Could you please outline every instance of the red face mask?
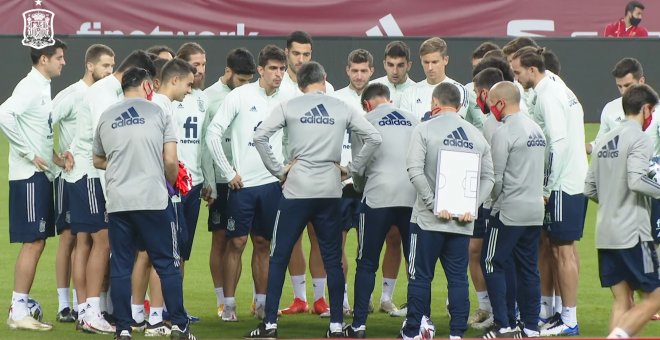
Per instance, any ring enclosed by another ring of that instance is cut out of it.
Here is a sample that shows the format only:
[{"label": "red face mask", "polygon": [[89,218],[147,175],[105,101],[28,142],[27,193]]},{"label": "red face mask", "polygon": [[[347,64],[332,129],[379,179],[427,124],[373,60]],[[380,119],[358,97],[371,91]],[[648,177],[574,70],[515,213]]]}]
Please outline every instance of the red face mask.
[{"label": "red face mask", "polygon": [[147,83],[147,88],[144,88],[144,85],[143,88],[146,94],[146,99],[150,101],[152,101],[154,92],[153,89],[152,85],[149,83]]},{"label": "red face mask", "polygon": [[440,112],[442,111],[442,107],[438,106],[433,108],[432,107],[431,114],[432,116],[436,115]]},{"label": "red face mask", "polygon": [[487,94],[482,100],[482,98],[480,94],[477,98],[476,102],[477,104],[480,108],[483,113],[486,114],[490,113],[491,111],[486,102],[487,98]]},{"label": "red face mask", "polygon": [[651,114],[646,118],[645,118],[643,123],[642,126],[642,130],[645,131],[646,131],[649,126],[651,125],[652,119],[652,114]]},{"label": "red face mask", "polygon": [[373,108],[369,101],[365,100],[364,102],[363,100],[363,109],[367,112],[369,112],[373,110]]},{"label": "red face mask", "polygon": [[497,108],[497,105],[500,103],[504,104],[505,103],[501,100],[498,100],[495,104],[489,107],[489,108],[495,119],[499,122],[502,120],[502,110]]}]

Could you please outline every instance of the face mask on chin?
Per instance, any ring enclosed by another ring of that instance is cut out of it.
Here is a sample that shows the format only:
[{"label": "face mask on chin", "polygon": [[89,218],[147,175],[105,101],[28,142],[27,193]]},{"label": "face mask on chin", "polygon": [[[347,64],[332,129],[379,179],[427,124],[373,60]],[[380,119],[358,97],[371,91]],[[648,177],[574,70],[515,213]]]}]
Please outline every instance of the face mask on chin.
[{"label": "face mask on chin", "polygon": [[490,113],[491,111],[489,107],[486,102],[487,98],[487,96],[486,96],[482,99],[481,95],[480,94],[477,98],[476,102],[477,104],[480,108],[483,113],[486,114]]},{"label": "face mask on chin", "polygon": [[490,106],[490,111],[493,115],[495,119],[499,122],[501,122],[502,118],[502,110],[500,109],[498,109],[497,105],[501,103],[503,104],[505,103],[501,100],[498,100],[494,105]]}]

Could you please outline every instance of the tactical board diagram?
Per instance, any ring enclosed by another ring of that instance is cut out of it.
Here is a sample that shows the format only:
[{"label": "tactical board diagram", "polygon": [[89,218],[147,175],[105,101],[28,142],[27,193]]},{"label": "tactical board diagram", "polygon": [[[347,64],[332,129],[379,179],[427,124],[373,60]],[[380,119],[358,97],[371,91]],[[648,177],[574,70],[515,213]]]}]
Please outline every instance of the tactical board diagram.
[{"label": "tactical board diagram", "polygon": [[436,182],[434,211],[437,215],[441,210],[446,210],[455,217],[461,216],[467,212],[477,215],[479,185],[480,173],[480,158],[479,154],[471,152],[464,152],[444,150],[439,150]]}]

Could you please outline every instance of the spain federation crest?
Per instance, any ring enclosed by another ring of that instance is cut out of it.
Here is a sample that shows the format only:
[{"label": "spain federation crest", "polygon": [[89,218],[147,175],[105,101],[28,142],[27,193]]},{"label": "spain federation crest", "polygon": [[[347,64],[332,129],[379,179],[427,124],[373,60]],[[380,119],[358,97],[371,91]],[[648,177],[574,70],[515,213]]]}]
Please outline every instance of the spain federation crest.
[{"label": "spain federation crest", "polygon": [[24,38],[22,42],[23,45],[39,49],[43,48],[47,46],[52,46],[55,42],[53,25],[54,13],[48,10],[38,8],[23,12],[24,29],[23,32]]}]

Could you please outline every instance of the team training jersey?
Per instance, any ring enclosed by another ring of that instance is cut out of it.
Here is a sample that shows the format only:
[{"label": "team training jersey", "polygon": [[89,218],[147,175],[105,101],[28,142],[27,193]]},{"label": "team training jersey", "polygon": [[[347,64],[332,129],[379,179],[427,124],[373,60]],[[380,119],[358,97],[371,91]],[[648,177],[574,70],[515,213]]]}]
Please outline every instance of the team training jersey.
[{"label": "team training jersey", "polygon": [[[123,99],[123,93],[120,82],[114,75],[110,75],[96,82],[88,88],[77,108],[77,127],[74,139],[70,146],[70,150],[74,156],[75,164],[72,171],[63,173],[62,177],[69,183],[74,183],[86,175],[90,178],[101,178],[102,171],[97,170],[93,165],[92,152],[94,137],[100,116],[107,108],[115,104]],[[125,119],[121,124],[131,124],[133,119]],[[101,180],[102,186],[106,182]]]},{"label": "team training jersey", "polygon": [[[536,93],[533,87],[525,90],[517,80],[513,82],[521,89],[522,96],[521,101],[523,101],[529,113],[532,114],[536,101]],[[546,76],[562,85],[562,86],[567,87],[565,83],[562,78],[550,71],[546,69],[545,74]]]},{"label": "team training jersey", "polygon": [[[486,141],[490,145],[492,145],[492,137],[502,124],[503,123],[496,120],[492,113],[487,114],[482,128],[482,132]],[[484,208],[489,209],[492,207],[492,203],[493,201],[490,195],[489,195],[484,202],[483,205]]]},{"label": "team training jersey", "polygon": [[401,84],[395,84],[390,82],[387,76],[385,76],[372,80],[373,83],[379,83],[383,84],[387,86],[390,92],[390,98],[392,102],[396,107],[400,107],[401,99],[405,91],[416,83],[416,82],[411,79],[407,76],[405,82]]},{"label": "team training jersey", "polygon": [[[220,169],[222,179],[227,182],[231,181],[238,172],[245,187],[254,187],[278,181],[278,179],[271,175],[265,167],[253,143],[253,135],[257,128],[270,114],[273,108],[282,101],[287,100],[292,94],[280,89],[270,96],[266,95],[265,89],[261,87],[259,81],[236,88],[228,94],[208,127],[206,141],[211,152],[215,163]],[[274,154],[283,160],[282,132],[279,132],[272,136],[270,141]],[[231,140],[232,159],[229,161],[223,151],[221,139],[228,136]]]},{"label": "team training jersey", "polygon": [[408,152],[406,164],[408,171],[408,175],[416,190],[417,196],[412,213],[411,222],[419,225],[423,230],[444,232],[469,235],[473,233],[474,223],[460,223],[455,219],[448,221],[439,219],[434,213],[434,209],[437,169],[438,171],[438,158],[440,150],[449,150],[463,152],[475,152],[479,154],[481,159],[481,172],[479,186],[478,204],[482,204],[493,188],[493,165],[489,146],[480,131],[457,114],[453,112],[444,112],[430,120],[420,123],[413,132]]},{"label": "team training jersey", "polygon": [[58,122],[59,130],[59,150],[62,152],[69,150],[71,144],[75,136],[77,124],[76,122],[77,116],[77,109],[79,104],[82,100],[86,91],[90,87],[82,80],[79,81],[69,86],[57,94],[53,100],[53,120]]},{"label": "team training jersey", "polygon": [[202,148],[202,129],[206,115],[208,104],[208,100],[205,93],[201,90],[193,88],[192,92],[184,97],[183,102],[176,101],[172,102],[172,107],[174,114],[174,118],[173,122],[176,127],[176,132],[179,139],[177,145],[177,154],[179,159],[186,167],[190,172],[192,176],[193,185],[203,184],[204,180],[201,159],[206,148]]},{"label": "team training jersey", "polygon": [[[525,101],[525,91],[521,85],[517,82],[514,82],[515,86],[516,85],[520,92],[521,98],[519,103],[520,111],[528,115],[529,115],[529,111],[527,105]],[[469,94],[470,92],[474,97],[475,105],[476,101],[477,95],[474,89],[474,84],[475,83],[471,82],[464,85]],[[478,106],[478,104],[476,109],[481,110]],[[485,121],[486,117],[484,117],[484,123],[485,125]]]},{"label": "team training jersey", "polygon": [[523,113],[519,113],[503,117],[504,124],[495,132],[492,138],[491,149],[494,172],[494,185],[491,195],[493,202],[491,215],[495,216],[499,212],[499,219],[505,226],[539,226],[543,224],[544,214],[543,186],[544,174],[545,139],[542,130],[533,120]]},{"label": "team training jersey", "polygon": [[596,228],[596,249],[622,249],[631,248],[641,241],[652,241],[650,218],[650,204],[648,196],[660,199],[660,186],[653,180],[647,177],[649,165],[649,160],[652,156],[653,146],[649,137],[642,132],[640,124],[634,121],[625,120],[622,124],[604,135],[596,144],[587,176],[584,191],[585,195],[597,201],[598,205]]},{"label": "team training jersey", "polygon": [[574,195],[583,192],[585,178],[588,166],[586,154],[584,149],[585,141],[583,114],[582,106],[571,90],[547,75],[535,86],[536,100],[532,116],[542,129],[546,138],[546,168],[544,197],[549,197],[551,191],[563,191],[570,195]]},{"label": "team training jersey", "polygon": [[[426,115],[430,115],[433,91],[438,84],[432,85],[425,79],[408,88],[402,96],[400,108],[409,111],[418,117],[419,121]],[[459,90],[461,97],[461,103],[458,114],[479,129],[481,129],[483,124],[484,116],[477,105],[474,93],[470,95],[463,85],[446,76],[442,83],[449,83],[455,85]]]},{"label": "team training jersey", "polygon": [[8,173],[10,181],[27,179],[33,176],[35,172],[40,172],[32,162],[35,156],[39,156],[47,163],[49,168],[45,173],[52,182],[57,173],[57,167],[52,163],[53,137],[53,124],[50,80],[45,78],[37,69],[33,68],[16,86],[12,94],[0,107],[0,128],[9,141],[9,148]]},{"label": "team training jersey", "polygon": [[620,124],[624,119],[624,114],[622,104],[622,97],[620,97],[607,103],[604,107],[601,113],[600,120],[600,124],[598,132],[596,137],[590,144],[594,147],[606,133],[612,130]]},{"label": "team training jersey", "polygon": [[[354,184],[358,191],[364,191],[363,196],[367,205],[371,208],[400,207],[412,207],[416,197],[416,192],[408,177],[406,166],[406,158],[412,133],[418,123],[413,114],[397,108],[392,104],[382,104],[364,116],[381,134],[382,142],[367,164],[364,176],[354,176]],[[354,154],[359,154],[363,144],[358,135],[354,134],[352,138],[352,146]]]},{"label": "team training jersey", "polygon": [[[293,95],[298,96],[303,95],[303,92],[299,88],[297,83],[292,80],[288,72],[285,72],[283,76],[281,84],[280,89],[293,94]],[[334,92],[334,88],[331,83],[326,80],[325,85],[326,85],[326,89],[325,93],[328,94]]]},{"label": "team training jersey", "polygon": [[[208,127],[225,98],[232,90],[225,84],[218,80],[217,82],[204,90],[204,92],[207,96],[208,100],[208,105],[204,126],[202,130],[205,139]],[[212,157],[202,157],[202,168],[204,171],[205,182],[209,182],[224,183],[219,168],[215,166]],[[230,138],[224,137],[221,141],[226,158],[230,161],[232,160],[231,153]],[[203,143],[203,147],[210,153],[205,143]],[[215,188],[211,191],[215,192]]]},{"label": "team training jersey", "polygon": [[[152,210],[165,210],[169,200],[164,172],[163,153],[163,144],[170,142],[176,143],[177,139],[172,122],[172,118],[155,103],[140,98],[138,99],[127,99],[111,106],[101,115],[95,136],[93,150],[94,154],[107,157],[107,166],[105,174],[107,199],[106,206],[108,213],[127,211]],[[132,124],[125,124],[130,120]]]},{"label": "team training jersey", "polygon": [[[358,112],[363,114],[365,113],[362,107],[361,102],[361,95],[357,94],[357,92],[348,86],[345,87],[330,94],[330,95],[343,101],[353,108]],[[351,137],[349,131],[347,130],[344,137],[342,148],[341,161],[341,165],[346,166],[351,160],[352,155],[351,150]]]},{"label": "team training jersey", "polygon": [[377,130],[357,111],[343,101],[320,92],[312,92],[277,105],[270,116],[258,128],[254,135],[254,143],[263,162],[272,174],[281,178],[284,170],[282,162],[272,145],[274,135],[285,129],[288,137],[289,158],[295,162],[289,172],[283,187],[283,196],[288,199],[337,198],[342,196],[340,168],[336,165],[341,161],[341,147],[346,129],[351,129],[352,133],[361,137],[366,144],[348,166],[349,173],[363,174],[365,164],[376,150],[381,141],[381,137]]}]

